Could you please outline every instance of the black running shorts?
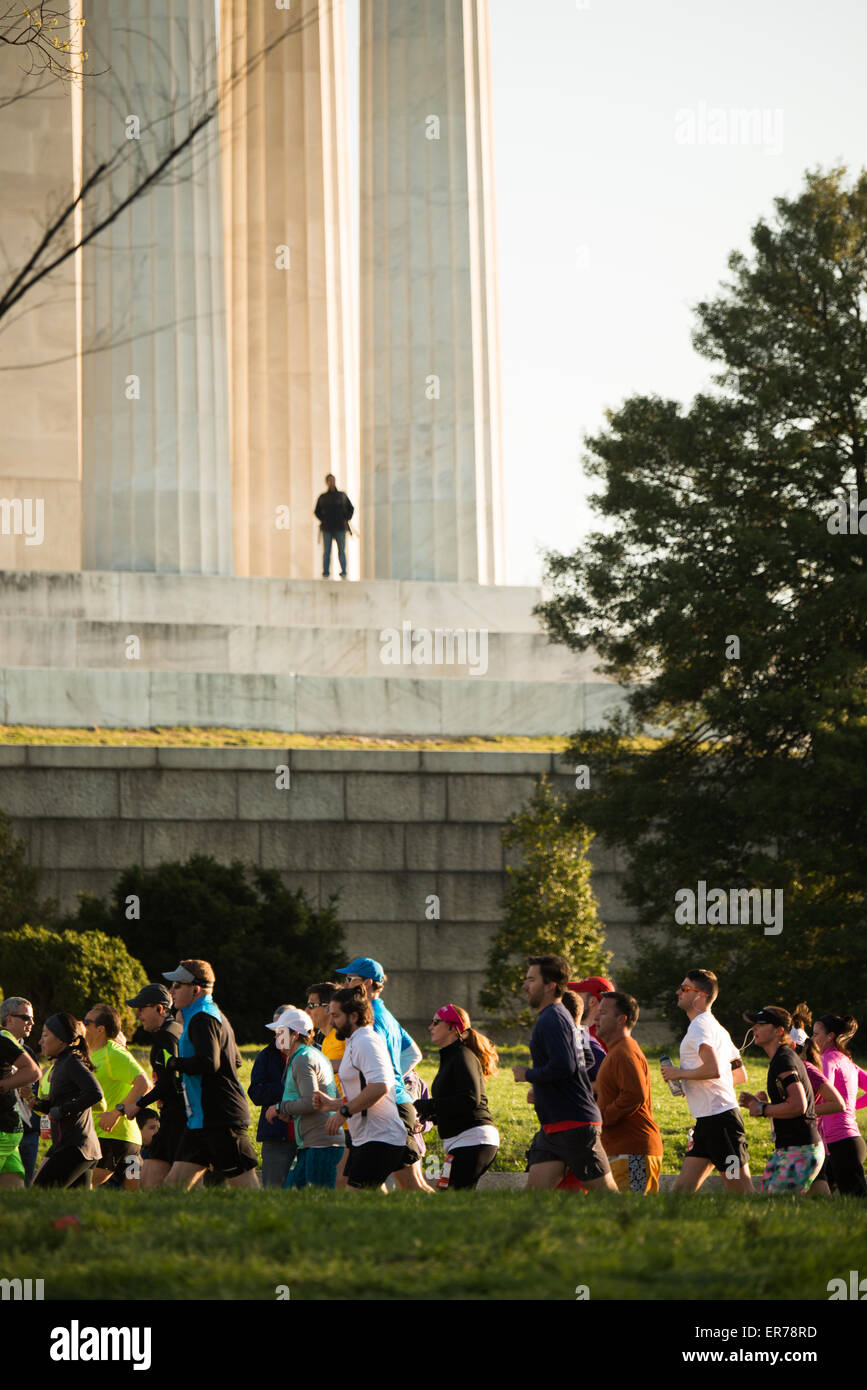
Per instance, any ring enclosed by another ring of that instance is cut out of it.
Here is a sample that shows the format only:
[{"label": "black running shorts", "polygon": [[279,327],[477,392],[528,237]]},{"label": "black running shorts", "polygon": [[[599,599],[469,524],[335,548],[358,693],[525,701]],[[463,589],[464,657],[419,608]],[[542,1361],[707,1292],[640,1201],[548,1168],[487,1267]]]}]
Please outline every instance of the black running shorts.
[{"label": "black running shorts", "polygon": [[599,1126],[590,1124],[571,1129],[548,1133],[540,1129],[534,1137],[527,1155],[528,1168],[542,1162],[560,1161],[579,1179],[584,1181],[598,1179],[610,1172],[610,1166],[601,1142]]},{"label": "black running shorts", "polygon": [[210,1167],[227,1178],[235,1177],[258,1167],[257,1157],[246,1130],[235,1130],[219,1125],[195,1130],[186,1128],[177,1151],[174,1156],[174,1161],[194,1164],[200,1167]]},{"label": "black running shorts", "polygon": [[[695,1121],[689,1146],[685,1157],[690,1158],[702,1158],[711,1163],[716,1170],[727,1176],[736,1176],[748,1164],[749,1154],[743,1119],[739,1110],[733,1109],[711,1116],[699,1117]],[[733,1172],[732,1158],[737,1159],[737,1171]]]},{"label": "black running shorts", "polygon": [[393,1145],[375,1141],[370,1141],[360,1145],[355,1144],[349,1149],[344,1174],[349,1186],[359,1188],[378,1188],[389,1175],[405,1166],[406,1148],[402,1145]]}]

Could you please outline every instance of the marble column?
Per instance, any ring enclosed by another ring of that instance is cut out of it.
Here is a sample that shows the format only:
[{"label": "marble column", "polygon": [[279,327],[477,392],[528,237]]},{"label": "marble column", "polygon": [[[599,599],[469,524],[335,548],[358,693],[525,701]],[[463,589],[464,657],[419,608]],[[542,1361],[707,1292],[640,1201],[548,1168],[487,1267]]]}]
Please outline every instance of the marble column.
[{"label": "marble column", "polygon": [[87,41],[92,64],[106,71],[85,81],[82,91],[82,166],[84,179],[101,161],[114,160],[112,175],[85,204],[85,220],[106,214],[189,133],[194,123],[210,110],[214,117],[169,169],[167,177],[149,188],[81,254],[81,380],[84,568],[230,574],[233,566],[216,57],[215,6],[202,0],[89,0],[85,8]]},{"label": "marble column", "polygon": [[[0,321],[0,569],[73,571],[81,568],[81,543],[75,262],[71,257],[22,297]],[[73,114],[70,83],[62,81],[48,82],[29,70],[20,49],[0,42],[0,151],[0,294],[6,296],[44,238],[54,216],[74,201]],[[68,243],[61,235],[51,240],[38,265],[50,263]]]},{"label": "marble column", "polygon": [[361,446],[364,511],[364,570],[366,577],[495,582],[504,581],[499,348],[491,122],[489,0],[361,0],[361,339]]},{"label": "marble column", "polygon": [[[312,511],[327,472],[334,472],[338,485],[358,504],[357,396],[348,133],[345,16],[343,0],[293,0],[289,7],[222,0],[220,61],[230,379],[235,553],[237,574],[306,577],[321,573],[321,547]],[[357,556],[350,542],[350,573],[357,573]]]}]

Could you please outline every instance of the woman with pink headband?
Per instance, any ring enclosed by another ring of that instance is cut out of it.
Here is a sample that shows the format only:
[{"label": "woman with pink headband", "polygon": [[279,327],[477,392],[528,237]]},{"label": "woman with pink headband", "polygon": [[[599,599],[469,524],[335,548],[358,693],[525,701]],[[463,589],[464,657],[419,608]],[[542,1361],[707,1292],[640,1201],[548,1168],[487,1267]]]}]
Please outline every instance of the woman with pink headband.
[{"label": "woman with pink headband", "polygon": [[448,1003],[437,1010],[429,1027],[432,1043],[440,1049],[440,1066],[431,1086],[431,1099],[415,1102],[420,1118],[431,1120],[437,1126],[446,1156],[443,1175],[437,1186],[453,1189],[475,1188],[480,1178],[491,1166],[499,1150],[499,1133],[494,1125],[484,1088],[484,1077],[496,1075],[498,1055],[491,1041],[471,1028],[469,1015],[462,1009]]}]

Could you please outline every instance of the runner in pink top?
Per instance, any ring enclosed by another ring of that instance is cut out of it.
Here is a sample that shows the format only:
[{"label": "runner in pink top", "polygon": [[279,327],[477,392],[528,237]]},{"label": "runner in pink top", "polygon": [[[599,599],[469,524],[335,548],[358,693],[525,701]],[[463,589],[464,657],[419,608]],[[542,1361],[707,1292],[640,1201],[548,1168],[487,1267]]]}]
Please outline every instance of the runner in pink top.
[{"label": "runner in pink top", "polygon": [[[843,1098],[845,1107],[842,1113],[825,1115],[819,1123],[827,1152],[826,1169],[818,1177],[827,1177],[831,1186],[842,1192],[867,1197],[867,1180],[863,1166],[867,1148],[860,1132],[854,1111],[867,1106],[867,1074],[856,1065],[847,1050],[847,1044],[855,1034],[859,1025],[853,1017],[828,1014],[814,1020],[812,1040],[820,1052],[822,1073]],[[859,1088],[865,1092],[859,1099]]]}]

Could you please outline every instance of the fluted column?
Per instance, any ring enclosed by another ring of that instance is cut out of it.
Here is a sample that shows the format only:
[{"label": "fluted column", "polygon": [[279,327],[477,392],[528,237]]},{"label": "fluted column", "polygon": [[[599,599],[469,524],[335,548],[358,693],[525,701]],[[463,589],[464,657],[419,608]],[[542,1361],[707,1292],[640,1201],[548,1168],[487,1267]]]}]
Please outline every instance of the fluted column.
[{"label": "fluted column", "polygon": [[[305,577],[321,572],[321,550],[312,510],[327,473],[334,472],[339,486],[358,504],[358,474],[356,354],[352,329],[353,293],[344,0],[294,0],[290,7],[222,0],[220,62],[224,164],[235,549],[237,573]],[[350,566],[357,571],[357,558],[350,547]]]},{"label": "fluted column", "polygon": [[364,564],[366,577],[504,582],[498,326],[493,181],[488,0],[361,0],[361,428],[362,488],[365,501]]},{"label": "fluted column", "polygon": [[[81,527],[78,422],[77,336],[75,263],[72,257],[34,287],[1,318],[0,335],[0,569],[76,571],[81,567]],[[0,293],[9,296],[59,212],[75,200],[72,83],[40,80],[19,48],[0,42],[0,100],[7,102],[0,110]],[[67,244],[61,233],[50,239],[38,265],[53,261]]]},{"label": "fluted column", "polygon": [[233,568],[218,120],[216,109],[216,28],[214,6],[201,0],[89,0],[85,8],[90,59],[107,72],[87,79],[83,85],[82,140],[84,178],[104,159],[117,161],[101,195],[88,201],[86,217],[109,211],[211,110],[214,116],[161,180],[139,197],[82,255],[81,366],[84,568],[229,574]]}]

